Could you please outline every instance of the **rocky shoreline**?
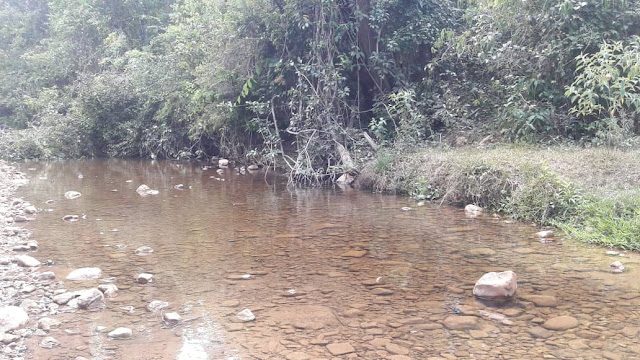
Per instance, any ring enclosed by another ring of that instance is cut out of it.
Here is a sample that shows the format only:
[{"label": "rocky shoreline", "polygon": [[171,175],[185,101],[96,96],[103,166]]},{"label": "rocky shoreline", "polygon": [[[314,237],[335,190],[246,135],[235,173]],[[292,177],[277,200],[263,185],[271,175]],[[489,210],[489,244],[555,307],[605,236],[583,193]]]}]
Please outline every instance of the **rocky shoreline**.
[{"label": "rocky shoreline", "polygon": [[34,257],[38,249],[38,243],[30,238],[30,231],[19,225],[35,219],[38,210],[30,203],[22,199],[13,197],[17,188],[28,183],[26,175],[5,162],[0,162],[0,358],[23,359],[28,351],[25,340],[33,336],[41,336],[40,347],[54,347],[59,345],[58,341],[49,335],[50,329],[60,324],[53,318],[57,313],[57,306],[52,300],[56,280],[55,273],[46,270],[47,261],[41,262]]}]

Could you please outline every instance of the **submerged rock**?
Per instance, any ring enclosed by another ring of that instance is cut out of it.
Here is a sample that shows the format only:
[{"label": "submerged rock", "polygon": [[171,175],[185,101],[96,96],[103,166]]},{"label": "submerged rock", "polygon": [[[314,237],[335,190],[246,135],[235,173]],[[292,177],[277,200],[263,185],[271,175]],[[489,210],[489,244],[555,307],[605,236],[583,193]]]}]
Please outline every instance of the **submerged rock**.
[{"label": "submerged rock", "polygon": [[66,199],[70,199],[70,200],[79,198],[80,196],[81,198],[81,193],[76,191],[66,191],[64,195]]},{"label": "submerged rock", "polygon": [[476,283],[473,289],[474,296],[485,299],[497,300],[510,298],[514,296],[517,288],[517,275],[512,271],[505,271],[503,272],[490,272],[483,275]]},{"label": "submerged rock", "polygon": [[545,230],[538,232],[534,234],[537,237],[541,238],[552,237],[553,235],[553,231],[549,230]]},{"label": "submerged rock", "polygon": [[18,329],[26,325],[29,320],[29,317],[27,313],[23,308],[14,306],[4,306],[0,308],[0,333]]},{"label": "submerged rock", "polygon": [[70,214],[62,217],[62,219],[63,221],[74,222],[79,220],[79,216],[78,215]]},{"label": "submerged rock", "polygon": [[137,255],[141,255],[142,256],[151,254],[155,251],[150,247],[146,246],[142,246],[138,248],[133,252]]},{"label": "submerged rock", "polygon": [[79,281],[86,280],[97,279],[101,277],[102,273],[101,268],[88,267],[86,268],[80,268],[73,271],[65,278],[68,280]]},{"label": "submerged rock", "polygon": [[252,164],[247,167],[247,170],[251,171],[255,171],[259,170],[259,166],[255,164]]},{"label": "submerged rock", "polygon": [[78,308],[83,309],[87,309],[92,308],[99,307],[103,305],[104,295],[100,290],[96,288],[91,289],[76,291],[77,298],[71,300],[75,300]]},{"label": "submerged rock", "polygon": [[132,330],[128,328],[122,327],[120,327],[108,333],[108,337],[114,339],[131,339],[133,336]]},{"label": "submerged rock", "polygon": [[166,308],[170,305],[168,304],[170,303],[158,300],[154,300],[147,306],[147,310],[151,312],[156,312]]},{"label": "submerged rock", "polygon": [[245,308],[245,309],[236,314],[236,318],[240,320],[240,321],[247,322],[252,321],[256,319],[255,315],[248,309]]},{"label": "submerged rock", "polygon": [[136,191],[140,196],[155,195],[159,194],[159,192],[158,190],[154,190],[148,187],[147,185],[143,184],[136,189]]},{"label": "submerged rock", "polygon": [[444,320],[443,324],[447,329],[452,330],[462,330],[477,329],[478,325],[479,318],[475,316],[458,316],[452,315],[454,316],[449,316]]},{"label": "submerged rock", "polygon": [[623,272],[625,268],[623,264],[619,261],[616,261],[610,264],[611,271],[615,273],[619,273]]},{"label": "submerged rock", "polygon": [[137,276],[137,282],[141,284],[145,284],[153,281],[153,275],[148,273],[142,273]]},{"label": "submerged rock", "polygon": [[113,298],[117,295],[118,289],[116,285],[114,284],[100,284],[99,286],[98,284],[98,289],[103,293],[105,297],[109,298]]},{"label": "submerged rock", "polygon": [[557,331],[562,331],[577,327],[579,323],[577,319],[573,317],[564,315],[566,316],[560,316],[552,318],[548,320],[542,325],[545,329]]},{"label": "submerged rock", "polygon": [[169,325],[173,325],[178,324],[181,320],[182,319],[180,315],[177,313],[165,313],[163,316],[163,320],[165,324]]}]

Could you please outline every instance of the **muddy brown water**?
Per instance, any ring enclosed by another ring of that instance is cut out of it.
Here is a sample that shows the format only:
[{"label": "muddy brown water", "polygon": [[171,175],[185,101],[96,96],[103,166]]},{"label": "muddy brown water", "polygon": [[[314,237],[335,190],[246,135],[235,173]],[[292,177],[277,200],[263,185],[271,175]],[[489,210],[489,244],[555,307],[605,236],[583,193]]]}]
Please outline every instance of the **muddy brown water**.
[{"label": "muddy brown water", "polygon": [[[606,249],[585,247],[563,239],[542,243],[532,235],[537,228],[489,216],[470,219],[458,207],[417,206],[411,199],[351,189],[288,189],[282,182],[259,173],[241,175],[228,168],[221,175],[196,163],[99,160],[23,164],[32,181],[18,193],[43,210],[29,226],[40,246],[35,258],[56,262],[40,271],[53,270],[61,281],[75,267],[101,267],[104,278],[115,278],[119,296],[106,300],[106,308],[89,311],[59,307],[57,318],[64,323],[50,334],[62,343],[57,349],[40,349],[37,335],[29,339],[29,359],[73,359],[77,356],[98,359],[326,359],[334,358],[401,359],[453,358],[468,359],[631,359],[640,357],[640,290],[638,256],[613,257],[605,254]],[[519,285],[516,301],[499,306],[488,306],[472,298],[473,283],[485,272],[510,269],[518,273]],[[174,328],[163,325],[161,313],[150,313],[145,308],[154,299],[170,303],[165,312],[180,312],[184,322]],[[567,314],[577,320],[578,326],[565,330],[547,330],[539,326],[549,319]],[[119,326],[132,328],[133,340],[110,340],[105,333]],[[52,287],[71,290],[94,287],[99,281],[65,282]],[[143,197],[134,191],[142,183],[159,190],[159,194]],[[155,282],[141,285],[133,281],[140,272],[154,273]],[[629,271],[612,275],[608,264],[621,259]],[[234,316],[244,308],[251,310],[257,319],[243,323]],[[150,246],[156,251],[147,257],[133,254],[138,246]],[[82,192],[80,199],[68,200],[63,197],[68,189]],[[60,220],[67,213],[81,216],[77,223]],[[176,184],[184,184],[184,190],[173,189]]]}]

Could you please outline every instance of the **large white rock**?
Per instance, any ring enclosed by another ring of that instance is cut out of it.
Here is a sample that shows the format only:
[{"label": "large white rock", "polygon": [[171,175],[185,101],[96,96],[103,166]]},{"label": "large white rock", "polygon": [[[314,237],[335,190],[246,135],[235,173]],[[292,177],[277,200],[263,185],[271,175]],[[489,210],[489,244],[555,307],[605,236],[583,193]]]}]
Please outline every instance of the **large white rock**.
[{"label": "large white rock", "polygon": [[4,306],[0,308],[0,333],[18,329],[26,325],[29,320],[29,317],[26,311],[20,307],[12,306]]},{"label": "large white rock", "polygon": [[487,299],[502,299],[512,297],[514,296],[517,288],[517,277],[515,273],[509,270],[510,271],[498,272],[490,272],[483,275],[476,283],[473,289],[474,296]]},{"label": "large white rock", "polygon": [[65,278],[68,280],[72,280],[76,281],[87,280],[97,279],[101,277],[102,273],[101,269],[88,267],[86,268],[80,268],[73,271]]},{"label": "large white rock", "polygon": [[221,159],[218,161],[218,165],[221,167],[225,167],[229,165],[229,160],[227,159]]}]

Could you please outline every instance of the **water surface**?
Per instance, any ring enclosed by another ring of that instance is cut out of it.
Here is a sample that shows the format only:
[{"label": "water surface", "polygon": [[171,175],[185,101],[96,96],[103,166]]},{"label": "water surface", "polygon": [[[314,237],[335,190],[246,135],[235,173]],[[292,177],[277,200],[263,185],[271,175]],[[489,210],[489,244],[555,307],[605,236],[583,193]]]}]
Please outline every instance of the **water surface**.
[{"label": "water surface", "polygon": [[[622,258],[607,256],[603,248],[588,248],[566,241],[541,242],[532,235],[538,229],[491,216],[470,219],[458,208],[430,206],[418,207],[411,199],[350,189],[291,189],[264,173],[242,174],[228,168],[221,174],[196,163],[94,160],[50,163],[24,164],[32,182],[19,194],[43,210],[29,226],[40,244],[36,258],[55,260],[55,265],[41,270],[54,270],[60,280],[76,267],[101,267],[104,278],[114,277],[120,295],[107,301],[105,309],[89,311],[59,308],[62,326],[50,334],[62,342],[59,348],[48,350],[37,348],[38,337],[32,337],[30,358],[72,359],[78,356],[97,359],[313,359],[346,358],[385,359],[472,358],[476,359],[607,358],[637,358],[640,354],[638,332],[640,328],[638,258],[631,253]],[[473,283],[485,272],[511,269],[518,274],[519,286],[517,300],[499,307],[488,307],[472,298]],[[149,313],[145,308],[153,299],[170,302],[166,312],[180,312],[184,322],[175,328],[163,325],[161,313]],[[578,326],[564,331],[542,330],[540,325],[551,318],[567,314],[579,320]],[[120,326],[133,328],[134,340],[109,340],[105,333]],[[92,287],[100,282],[65,282],[57,287],[71,290]],[[609,272],[609,263],[620,259],[630,271],[617,275]],[[240,323],[234,315],[246,308],[257,316],[254,322]],[[142,197],[134,191],[141,183],[159,191],[158,195]],[[145,285],[136,284],[135,277],[141,272],[153,273],[156,281]],[[472,316],[471,325],[458,331],[449,324],[464,316]],[[156,251],[147,257],[133,254],[138,246],[149,246]],[[555,297],[551,304],[532,301],[531,294]],[[68,189],[82,192],[80,199],[68,200],[63,197]],[[77,223],[60,220],[67,213],[81,216]],[[351,354],[333,356],[331,352],[343,349]]]}]

